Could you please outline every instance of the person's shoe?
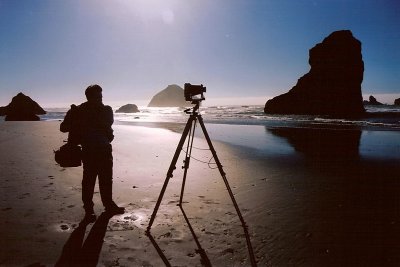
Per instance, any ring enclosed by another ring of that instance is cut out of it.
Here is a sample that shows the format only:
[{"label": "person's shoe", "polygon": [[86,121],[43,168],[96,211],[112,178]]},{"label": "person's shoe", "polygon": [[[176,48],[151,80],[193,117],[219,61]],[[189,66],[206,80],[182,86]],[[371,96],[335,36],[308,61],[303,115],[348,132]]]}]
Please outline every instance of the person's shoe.
[{"label": "person's shoe", "polygon": [[125,209],[126,208],[122,207],[117,206],[114,202],[112,205],[105,207],[105,212],[109,214],[115,215],[119,214],[123,214],[125,213]]}]

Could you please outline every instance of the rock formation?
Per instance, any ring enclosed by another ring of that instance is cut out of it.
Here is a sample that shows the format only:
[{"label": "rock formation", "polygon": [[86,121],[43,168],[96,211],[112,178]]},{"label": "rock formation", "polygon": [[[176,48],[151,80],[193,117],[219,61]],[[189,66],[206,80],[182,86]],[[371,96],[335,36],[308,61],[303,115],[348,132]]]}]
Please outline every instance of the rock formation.
[{"label": "rock formation", "polygon": [[116,109],[116,113],[135,113],[140,112],[137,106],[138,105],[132,104],[128,104],[121,106],[117,111]]},{"label": "rock formation", "polygon": [[375,97],[371,95],[370,97],[369,95],[369,101],[364,101],[364,104],[373,105],[383,105],[382,103],[378,102],[376,98]]},{"label": "rock formation", "polygon": [[396,99],[395,98],[394,105],[400,105],[400,98]]},{"label": "rock formation", "polygon": [[20,93],[13,97],[11,103],[4,107],[0,107],[0,112],[2,116],[6,115],[5,120],[8,121],[37,121],[41,119],[36,115],[42,115],[47,113],[38,104],[38,103],[34,101],[29,97],[23,94],[24,93]]},{"label": "rock formation", "polygon": [[155,95],[153,97],[148,105],[148,107],[183,107],[190,106],[189,102],[185,101],[183,88],[177,85],[169,85],[169,86]]},{"label": "rock formation", "polygon": [[7,111],[6,107],[2,106],[4,107],[0,107],[0,116],[5,116],[6,114],[6,109]]},{"label": "rock formation", "polygon": [[309,63],[311,67],[310,71],[298,80],[297,84],[288,92],[267,101],[264,109],[265,113],[286,114],[298,114],[327,115],[335,117],[350,117],[363,115],[365,111],[361,93],[361,84],[363,79],[364,65],[361,52],[361,42],[354,38],[350,30],[343,30],[334,32],[314,47],[309,52]]}]

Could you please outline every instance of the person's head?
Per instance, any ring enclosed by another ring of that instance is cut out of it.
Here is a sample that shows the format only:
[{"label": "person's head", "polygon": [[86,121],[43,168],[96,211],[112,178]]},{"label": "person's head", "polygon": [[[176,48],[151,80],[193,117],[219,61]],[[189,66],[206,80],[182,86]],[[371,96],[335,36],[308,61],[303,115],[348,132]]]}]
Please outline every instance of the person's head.
[{"label": "person's head", "polygon": [[102,89],[99,85],[95,84],[93,85],[91,85],[86,88],[85,93],[87,100],[91,102],[101,102],[102,100]]}]

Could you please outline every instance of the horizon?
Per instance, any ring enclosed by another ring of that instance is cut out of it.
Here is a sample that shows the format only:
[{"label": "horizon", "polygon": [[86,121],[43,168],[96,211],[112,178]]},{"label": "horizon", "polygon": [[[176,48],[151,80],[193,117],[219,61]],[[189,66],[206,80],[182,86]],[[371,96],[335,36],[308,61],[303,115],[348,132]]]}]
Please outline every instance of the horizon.
[{"label": "horizon", "polygon": [[[230,97],[220,98],[208,98],[206,95],[206,100],[202,102],[203,107],[224,106],[264,106],[267,101],[275,96],[267,97],[242,97],[234,98]],[[151,99],[146,100],[142,99],[135,100],[131,101],[109,101],[103,98],[103,103],[110,106],[115,109],[127,104],[136,104],[139,108],[147,107]],[[39,99],[35,99],[28,95],[32,100],[36,102],[44,109],[68,109],[71,104],[80,104],[86,101],[84,95],[80,101],[68,103],[52,103],[42,104]],[[400,97],[400,93],[398,94],[372,94],[378,101],[386,105],[394,105],[394,100]],[[362,94],[363,100],[368,100],[370,94]],[[0,107],[8,105],[11,101],[12,96],[7,103],[0,103]]]},{"label": "horizon", "polygon": [[207,101],[224,105],[264,104],[270,98],[287,92],[295,85],[297,80],[309,71],[308,51],[334,31],[349,29],[362,44],[362,54],[365,67],[362,88],[363,97],[373,95],[381,102],[390,104],[395,101],[388,96],[400,95],[399,85],[400,81],[400,34],[398,30],[400,3],[391,0],[379,1],[306,1],[227,1],[133,0],[116,0],[112,2],[104,0],[72,1],[28,0],[24,1],[0,0],[0,32],[2,36],[0,47],[0,105],[7,105],[17,93],[22,92],[44,106],[85,102],[83,91],[88,85],[96,83],[103,87],[105,102],[115,103],[124,98],[143,103],[170,84],[201,83],[209,88]]}]

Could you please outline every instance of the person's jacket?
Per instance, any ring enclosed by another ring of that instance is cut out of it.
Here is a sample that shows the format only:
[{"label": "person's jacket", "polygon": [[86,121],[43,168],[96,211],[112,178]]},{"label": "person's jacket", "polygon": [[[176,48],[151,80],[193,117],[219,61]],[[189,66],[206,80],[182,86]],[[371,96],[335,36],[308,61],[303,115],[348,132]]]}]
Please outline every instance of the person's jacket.
[{"label": "person's jacket", "polygon": [[69,110],[60,126],[60,132],[69,132],[68,141],[69,143],[80,144],[85,147],[93,147],[107,145],[111,143],[114,137],[112,128],[113,120],[113,112],[110,106],[105,105],[101,103],[95,103],[87,101],[78,106],[72,105],[70,110]]}]

